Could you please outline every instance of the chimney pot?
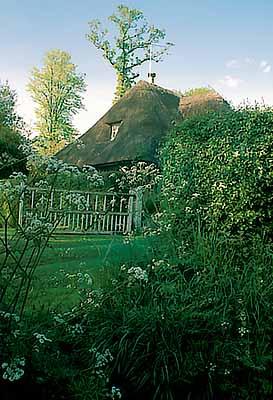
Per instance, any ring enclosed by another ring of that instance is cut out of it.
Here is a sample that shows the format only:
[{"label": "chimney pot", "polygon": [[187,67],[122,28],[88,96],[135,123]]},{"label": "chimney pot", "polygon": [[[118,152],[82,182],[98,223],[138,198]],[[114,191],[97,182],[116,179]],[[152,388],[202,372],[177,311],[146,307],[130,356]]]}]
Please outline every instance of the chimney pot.
[{"label": "chimney pot", "polygon": [[150,83],[154,84],[155,79],[156,75],[156,73],[148,73],[148,76]]}]

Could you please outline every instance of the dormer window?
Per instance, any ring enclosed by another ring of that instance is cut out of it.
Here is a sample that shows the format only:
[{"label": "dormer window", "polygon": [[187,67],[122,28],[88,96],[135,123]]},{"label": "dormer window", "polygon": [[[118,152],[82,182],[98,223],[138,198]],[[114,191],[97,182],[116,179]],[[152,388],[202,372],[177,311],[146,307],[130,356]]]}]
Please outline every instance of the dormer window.
[{"label": "dormer window", "polygon": [[118,121],[120,122],[116,122],[110,125],[111,133],[110,140],[113,141],[116,137],[120,127],[122,121]]}]

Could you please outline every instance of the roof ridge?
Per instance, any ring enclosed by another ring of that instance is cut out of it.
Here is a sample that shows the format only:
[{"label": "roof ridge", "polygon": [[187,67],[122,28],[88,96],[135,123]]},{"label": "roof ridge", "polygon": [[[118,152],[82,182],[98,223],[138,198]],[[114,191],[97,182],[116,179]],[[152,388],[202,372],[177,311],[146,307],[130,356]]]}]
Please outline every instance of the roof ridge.
[{"label": "roof ridge", "polygon": [[159,92],[173,95],[177,97],[181,97],[179,95],[172,90],[164,88],[161,86],[157,85],[153,83],[148,82],[144,80],[139,80],[131,89],[127,91],[123,97],[124,97],[132,92],[130,91],[134,91],[138,89],[145,89],[159,91]]}]

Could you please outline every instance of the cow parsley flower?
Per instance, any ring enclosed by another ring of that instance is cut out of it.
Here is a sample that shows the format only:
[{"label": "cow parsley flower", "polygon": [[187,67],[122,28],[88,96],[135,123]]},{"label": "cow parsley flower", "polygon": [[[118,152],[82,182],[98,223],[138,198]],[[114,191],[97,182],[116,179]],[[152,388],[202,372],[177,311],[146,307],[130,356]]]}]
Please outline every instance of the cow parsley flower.
[{"label": "cow parsley flower", "polygon": [[101,378],[106,378],[105,369],[109,364],[114,359],[109,349],[107,349],[103,352],[105,353],[101,353],[95,348],[93,348],[88,351],[95,354],[95,360],[94,371],[97,376]]},{"label": "cow parsley flower", "polygon": [[142,283],[147,283],[148,281],[148,275],[146,271],[139,267],[130,267],[127,272],[129,276],[128,278],[129,282],[129,284],[135,283],[137,281],[144,282]]},{"label": "cow parsley flower", "polygon": [[114,400],[117,398],[120,399],[122,398],[122,395],[120,389],[115,386],[112,386],[111,393],[111,398]]},{"label": "cow parsley flower", "polygon": [[47,338],[46,337],[45,335],[37,333],[34,333],[34,337],[40,342],[38,343],[44,344],[46,341],[51,342],[52,342],[52,340]]},{"label": "cow parsley flower", "polygon": [[11,382],[17,380],[18,380],[22,377],[24,373],[24,370],[25,369],[21,368],[25,366],[25,360],[22,356],[21,358],[17,357],[10,362],[11,363],[4,362],[6,363],[2,363],[2,368],[4,371],[3,375],[3,379],[8,380]]}]

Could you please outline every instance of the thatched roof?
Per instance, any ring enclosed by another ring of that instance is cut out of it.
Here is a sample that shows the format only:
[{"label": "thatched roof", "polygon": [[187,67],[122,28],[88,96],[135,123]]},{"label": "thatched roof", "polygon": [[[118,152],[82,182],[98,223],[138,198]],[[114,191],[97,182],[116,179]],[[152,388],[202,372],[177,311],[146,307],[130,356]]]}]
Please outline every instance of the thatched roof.
[{"label": "thatched roof", "polygon": [[[151,84],[144,81],[140,81],[131,89],[115,104],[111,108],[103,117],[80,138],[81,144],[73,143],[61,150],[56,156],[61,159],[70,164],[81,166],[88,164],[93,165],[98,168],[110,168],[115,165],[125,164],[134,161],[140,161],[157,162],[157,149],[160,142],[169,131],[173,121],[179,122],[185,115],[191,112],[194,107],[200,106],[202,99],[197,96],[193,96],[192,103],[190,97],[184,98],[169,90],[164,89],[154,84]],[[217,101],[217,104],[223,102],[222,97],[208,96],[207,93],[203,103],[210,105],[213,99]],[[115,139],[111,140],[111,129],[114,124],[120,124],[119,129]]]},{"label": "thatched roof", "polygon": [[187,96],[181,96],[180,101],[180,105],[179,107],[183,117],[187,117],[199,114],[204,112],[224,110],[225,109],[230,108],[229,104],[216,92],[212,90],[199,94],[194,94]]}]

